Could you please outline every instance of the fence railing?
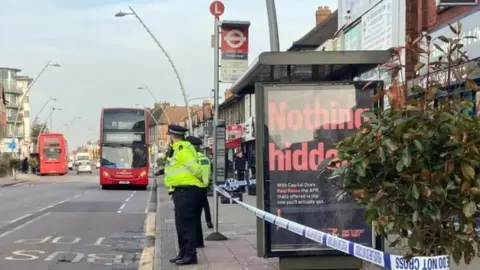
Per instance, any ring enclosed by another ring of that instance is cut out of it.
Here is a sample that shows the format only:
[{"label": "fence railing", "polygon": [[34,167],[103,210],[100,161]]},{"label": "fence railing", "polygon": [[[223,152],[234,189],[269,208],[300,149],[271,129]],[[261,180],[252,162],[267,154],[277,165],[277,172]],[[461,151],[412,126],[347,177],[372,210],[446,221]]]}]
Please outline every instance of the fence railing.
[{"label": "fence railing", "polygon": [[[232,197],[224,188],[231,189],[237,188],[229,185],[232,183],[229,183],[227,188],[226,185],[213,187],[218,193],[235,202],[259,218],[296,234],[326,246],[350,255],[360,259],[391,270],[449,270],[451,263],[449,256],[445,255],[441,256],[425,257],[413,257],[408,260],[400,255],[395,255],[380,251],[376,249],[349,241],[344,239],[312,228],[275,215],[252,206]],[[238,184],[242,185],[247,184],[243,182]],[[254,181],[250,180],[250,183]]]}]

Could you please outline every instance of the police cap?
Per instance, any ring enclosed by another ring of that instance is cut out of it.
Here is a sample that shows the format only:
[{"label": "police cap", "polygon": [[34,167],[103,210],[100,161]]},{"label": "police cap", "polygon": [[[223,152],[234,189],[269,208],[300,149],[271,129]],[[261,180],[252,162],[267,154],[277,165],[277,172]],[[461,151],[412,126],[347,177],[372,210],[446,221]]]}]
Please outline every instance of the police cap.
[{"label": "police cap", "polygon": [[186,137],[186,140],[192,144],[194,146],[201,146],[203,142],[202,141],[202,140],[194,136],[190,136]]},{"label": "police cap", "polygon": [[181,135],[185,135],[188,130],[186,128],[176,125],[168,125],[168,133],[170,134]]}]

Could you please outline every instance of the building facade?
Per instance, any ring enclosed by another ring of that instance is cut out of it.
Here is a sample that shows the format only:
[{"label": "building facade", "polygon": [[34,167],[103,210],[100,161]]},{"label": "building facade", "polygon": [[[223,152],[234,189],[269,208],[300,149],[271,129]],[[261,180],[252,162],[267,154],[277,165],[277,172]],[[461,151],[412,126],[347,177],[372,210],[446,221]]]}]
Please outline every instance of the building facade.
[{"label": "building facade", "polygon": [[[341,40],[340,45],[342,50],[350,51],[351,50],[356,51],[360,50],[364,51],[373,50],[387,50],[396,47],[405,46],[406,34],[406,17],[407,1],[401,0],[379,0],[365,1],[339,0],[338,11],[339,15],[338,22],[339,35]],[[384,80],[387,85],[391,83],[391,74],[377,68],[361,75],[359,79],[364,80],[376,80],[380,79]],[[405,51],[403,50],[401,54],[401,62],[405,64]]]},{"label": "building facade", "polygon": [[0,83],[0,139],[2,139],[6,137],[6,128],[7,124],[6,113],[6,108],[5,93],[3,84]]},{"label": "building facade", "polygon": [[[5,111],[7,124],[6,129],[6,138],[17,138],[16,148],[12,150],[22,155],[28,155],[30,147],[29,143],[31,142],[29,133],[30,129],[29,112],[29,101],[28,96],[24,97],[32,80],[31,78],[25,76],[21,76],[18,74],[21,70],[14,68],[0,68],[0,82],[4,87],[6,107]],[[27,119],[25,119],[24,107],[27,109]],[[26,134],[25,129],[28,129],[28,141],[25,136]]]}]

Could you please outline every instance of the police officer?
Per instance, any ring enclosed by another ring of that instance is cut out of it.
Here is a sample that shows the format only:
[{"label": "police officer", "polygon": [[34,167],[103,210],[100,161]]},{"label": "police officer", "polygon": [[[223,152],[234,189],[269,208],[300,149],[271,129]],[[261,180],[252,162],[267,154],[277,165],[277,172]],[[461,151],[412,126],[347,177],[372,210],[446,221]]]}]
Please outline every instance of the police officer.
[{"label": "police officer", "polygon": [[198,230],[197,240],[197,247],[201,248],[204,247],[203,242],[203,231],[202,227],[201,218],[202,208],[205,212],[205,216],[208,227],[213,226],[211,219],[210,207],[209,206],[207,194],[210,181],[211,172],[210,165],[210,161],[200,150],[200,146],[202,145],[202,141],[196,137],[192,136],[189,136],[185,139],[188,141],[194,146],[197,152],[198,156],[198,161],[202,169],[202,176],[203,196],[199,204],[198,222],[197,226]]},{"label": "police officer", "polygon": [[[166,161],[165,166],[169,166],[168,165],[171,161],[172,155],[173,157],[173,151],[172,146],[170,143],[168,146],[168,149],[166,153]],[[153,174],[156,176],[164,175],[165,173],[165,169],[163,168],[161,169],[160,169],[155,173]],[[171,186],[166,186],[168,189],[168,194],[171,195],[172,195],[174,190],[173,189]],[[164,176],[164,183],[167,183],[168,181],[166,176]]]},{"label": "police officer", "polygon": [[202,189],[203,185],[200,179],[202,179],[202,171],[197,159],[198,157],[196,150],[184,137],[187,130],[182,127],[174,125],[168,125],[168,134],[170,135],[172,152],[170,160],[164,170],[165,178],[165,185],[172,191],[172,197],[175,209],[175,220],[179,249],[178,255],[169,261],[178,265],[188,265],[197,263],[196,249],[197,245],[197,229],[199,206],[199,202],[203,197]]},{"label": "police officer", "polygon": [[[203,176],[203,183],[205,187],[204,190],[204,201],[202,201],[202,207],[205,212],[205,218],[208,228],[213,228],[212,220],[211,215],[208,198],[207,193],[208,195],[208,189],[211,183],[210,181],[212,172],[212,164],[211,160],[202,153],[200,149],[202,142],[201,140],[193,136],[190,136],[185,139],[193,145],[198,153],[199,158],[198,159],[200,164],[202,168]],[[200,215],[201,217],[201,212]]]}]

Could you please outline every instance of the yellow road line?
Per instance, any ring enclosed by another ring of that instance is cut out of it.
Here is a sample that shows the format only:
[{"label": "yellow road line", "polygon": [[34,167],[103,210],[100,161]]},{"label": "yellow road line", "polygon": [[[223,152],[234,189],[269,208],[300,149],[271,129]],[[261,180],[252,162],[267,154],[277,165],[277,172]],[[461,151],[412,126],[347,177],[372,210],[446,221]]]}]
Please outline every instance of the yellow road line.
[{"label": "yellow road line", "polygon": [[155,225],[156,214],[154,213],[148,212],[150,213],[147,213],[145,224],[145,232],[146,236],[155,236],[156,223]]},{"label": "yellow road line", "polygon": [[[139,264],[139,270],[151,270],[153,269],[154,259],[154,246],[149,246],[151,247],[144,247],[143,251],[142,252]],[[146,216],[145,224],[144,228],[146,237],[153,237],[155,236],[156,226],[155,219],[156,221],[156,213],[152,213],[148,212]]]},{"label": "yellow road line", "polygon": [[144,248],[141,255],[139,267],[138,269],[141,270],[149,270],[153,269],[154,249],[154,247],[148,247]]}]

